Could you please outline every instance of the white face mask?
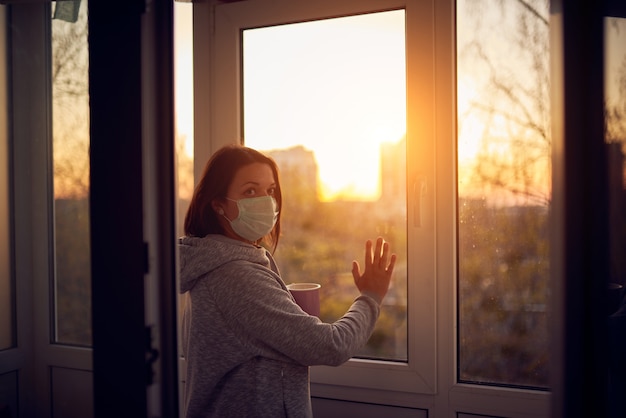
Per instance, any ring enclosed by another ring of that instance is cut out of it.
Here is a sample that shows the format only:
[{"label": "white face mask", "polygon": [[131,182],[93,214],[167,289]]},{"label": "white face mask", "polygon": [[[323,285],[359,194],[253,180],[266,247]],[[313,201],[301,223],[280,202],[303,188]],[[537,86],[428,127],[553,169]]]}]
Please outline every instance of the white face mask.
[{"label": "white face mask", "polygon": [[246,240],[254,242],[270,233],[274,227],[278,216],[277,203],[273,196],[260,196],[262,197],[248,198],[237,200],[226,198],[229,200],[236,202],[238,207],[239,212],[238,217],[231,221],[224,214],[223,216],[229,221],[234,232]]}]

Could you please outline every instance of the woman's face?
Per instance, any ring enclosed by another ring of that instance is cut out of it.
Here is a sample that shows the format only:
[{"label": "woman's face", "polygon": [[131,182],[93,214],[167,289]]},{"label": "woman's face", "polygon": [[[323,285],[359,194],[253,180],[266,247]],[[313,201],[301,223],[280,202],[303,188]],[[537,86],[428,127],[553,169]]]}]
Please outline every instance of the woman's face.
[{"label": "woman's face", "polygon": [[[244,198],[259,197],[261,196],[274,195],[276,185],[272,169],[268,164],[260,163],[253,163],[242,167],[237,171],[228,189],[226,198],[237,200]],[[234,206],[236,210],[236,202],[231,202]]]},{"label": "woman's face", "polygon": [[252,163],[240,168],[236,173],[228,188],[226,196],[228,199],[215,200],[213,203],[213,209],[219,214],[222,209],[227,219],[220,214],[218,218],[227,236],[241,240],[239,236],[234,233],[228,221],[236,219],[239,214],[236,200],[247,198],[266,196],[273,196],[277,186],[272,169],[269,164],[261,163]]}]

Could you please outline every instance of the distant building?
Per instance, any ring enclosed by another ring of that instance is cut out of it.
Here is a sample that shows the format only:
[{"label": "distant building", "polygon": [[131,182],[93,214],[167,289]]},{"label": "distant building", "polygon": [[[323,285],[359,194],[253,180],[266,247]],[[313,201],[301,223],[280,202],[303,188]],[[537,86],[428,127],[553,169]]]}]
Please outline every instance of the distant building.
[{"label": "distant building", "polygon": [[298,145],[291,148],[275,150],[265,151],[265,153],[275,160],[280,170],[281,181],[285,186],[290,185],[296,185],[299,192],[302,196],[317,199],[318,193],[318,168],[313,151],[309,150],[302,146]]},{"label": "distant building", "polygon": [[[290,196],[300,202],[313,200],[319,200],[318,187],[319,180],[317,163],[313,151],[306,149],[302,144],[291,148],[265,151],[263,152],[274,159],[279,167],[283,189],[288,189],[297,196]],[[404,136],[399,142],[382,144],[380,148],[380,168],[379,179],[381,186],[381,194],[377,202],[383,202],[379,209],[387,212],[392,211],[401,215],[406,213],[406,140]],[[360,203],[368,206],[375,202],[359,202],[347,201],[351,204]]]}]

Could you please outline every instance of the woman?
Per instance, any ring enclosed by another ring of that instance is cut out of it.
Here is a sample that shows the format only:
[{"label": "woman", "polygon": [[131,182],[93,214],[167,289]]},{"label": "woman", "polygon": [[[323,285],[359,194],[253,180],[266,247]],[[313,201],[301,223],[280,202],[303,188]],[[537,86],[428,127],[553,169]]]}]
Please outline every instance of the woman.
[{"label": "woman", "polygon": [[273,160],[255,150],[237,145],[221,148],[211,157],[195,190],[185,221],[185,237],[180,239],[181,291],[188,293],[183,320],[183,349],[187,364],[185,399],[186,417],[311,417],[308,365],[341,365],[369,340],[379,313],[379,306],[388,289],[396,257],[389,252],[389,245],[378,237],[374,249],[371,241],[366,242],[365,267],[362,273],[357,261],[353,262],[352,271],[355,283],[361,294],[342,318],[331,324],[322,323],[317,317],[306,314],[296,303],[288,290],[268,249],[275,250],[279,238],[282,198],[277,167]]}]

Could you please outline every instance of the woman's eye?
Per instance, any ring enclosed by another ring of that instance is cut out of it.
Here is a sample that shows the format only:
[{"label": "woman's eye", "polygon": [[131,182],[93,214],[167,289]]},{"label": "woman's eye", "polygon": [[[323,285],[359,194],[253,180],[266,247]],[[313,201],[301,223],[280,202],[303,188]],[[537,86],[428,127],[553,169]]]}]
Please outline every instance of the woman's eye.
[{"label": "woman's eye", "polygon": [[270,188],[271,189],[268,189],[267,193],[269,194],[267,195],[273,196],[275,193],[276,189],[274,188]]},{"label": "woman's eye", "polygon": [[248,196],[254,196],[256,194],[254,189],[249,189],[245,191],[244,194]]}]

